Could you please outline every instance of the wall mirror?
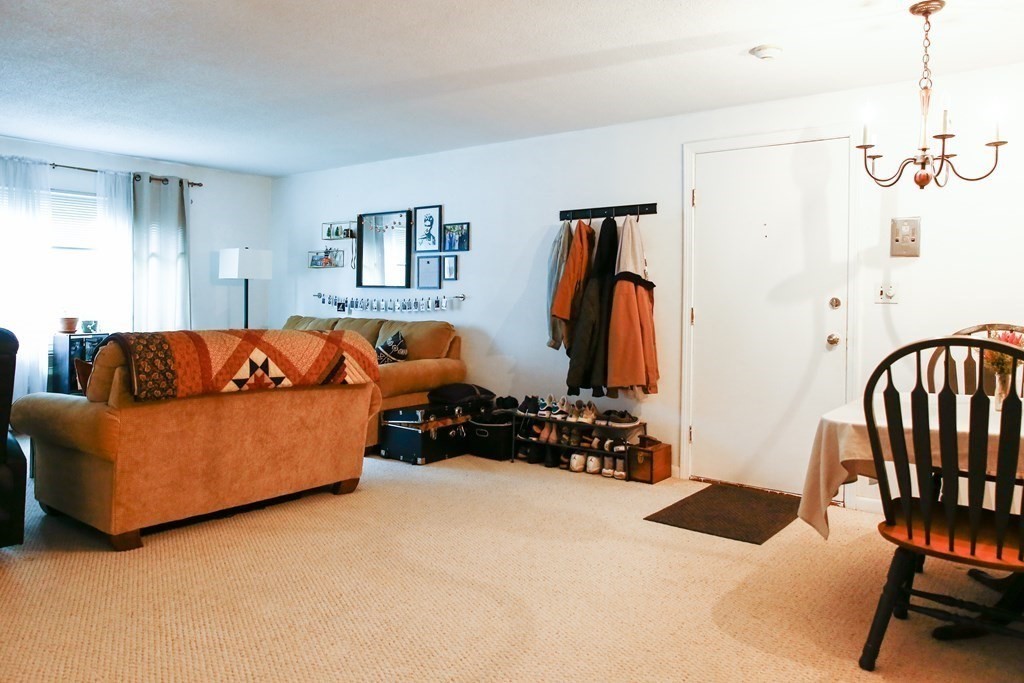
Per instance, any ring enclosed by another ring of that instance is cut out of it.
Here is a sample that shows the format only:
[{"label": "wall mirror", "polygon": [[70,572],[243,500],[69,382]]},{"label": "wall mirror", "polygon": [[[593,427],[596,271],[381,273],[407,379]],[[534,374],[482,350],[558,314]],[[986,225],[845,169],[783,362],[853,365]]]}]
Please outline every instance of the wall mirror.
[{"label": "wall mirror", "polygon": [[409,288],[411,284],[410,254],[412,245],[411,210],[360,214],[358,218],[356,249],[356,287],[392,287]]}]

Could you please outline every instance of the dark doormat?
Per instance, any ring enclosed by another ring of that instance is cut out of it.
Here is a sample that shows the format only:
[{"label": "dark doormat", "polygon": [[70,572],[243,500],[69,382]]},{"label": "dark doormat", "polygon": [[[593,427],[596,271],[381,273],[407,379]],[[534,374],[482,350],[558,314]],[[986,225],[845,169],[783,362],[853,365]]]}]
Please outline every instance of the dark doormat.
[{"label": "dark doormat", "polygon": [[796,496],[774,493],[761,490],[720,484],[712,485],[677,502],[645,518],[650,521],[744,542],[761,545],[796,519],[800,499]]}]

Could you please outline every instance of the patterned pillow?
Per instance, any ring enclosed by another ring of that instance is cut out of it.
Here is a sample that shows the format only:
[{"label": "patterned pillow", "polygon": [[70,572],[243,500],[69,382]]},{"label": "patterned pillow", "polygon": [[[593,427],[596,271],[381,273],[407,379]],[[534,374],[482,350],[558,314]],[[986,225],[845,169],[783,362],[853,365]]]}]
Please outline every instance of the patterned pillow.
[{"label": "patterned pillow", "polygon": [[404,361],[408,356],[408,350],[405,339],[400,331],[396,331],[393,335],[376,347],[377,360],[380,365]]}]

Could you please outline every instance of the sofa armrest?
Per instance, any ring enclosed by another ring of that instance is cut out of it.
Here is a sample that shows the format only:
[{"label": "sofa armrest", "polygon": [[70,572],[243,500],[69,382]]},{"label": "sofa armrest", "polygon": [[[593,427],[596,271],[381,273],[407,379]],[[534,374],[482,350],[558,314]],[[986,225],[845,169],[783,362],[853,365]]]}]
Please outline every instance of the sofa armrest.
[{"label": "sofa armrest", "polygon": [[119,412],[111,409],[106,403],[92,402],[83,396],[46,393],[26,395],[14,403],[11,414],[11,426],[15,431],[64,447],[87,453],[111,461],[116,458],[120,428]]},{"label": "sofa armrest", "polygon": [[399,362],[380,366],[380,385],[382,396],[386,398],[411,393],[427,391],[446,384],[461,382],[466,378],[466,365],[464,361],[447,358],[423,359]]}]

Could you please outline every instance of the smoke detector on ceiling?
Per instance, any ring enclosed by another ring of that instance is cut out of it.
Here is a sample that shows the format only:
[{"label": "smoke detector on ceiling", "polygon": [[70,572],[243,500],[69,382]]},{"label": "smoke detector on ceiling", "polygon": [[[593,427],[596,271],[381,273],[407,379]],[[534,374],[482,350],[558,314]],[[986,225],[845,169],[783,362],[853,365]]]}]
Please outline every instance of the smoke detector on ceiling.
[{"label": "smoke detector on ceiling", "polygon": [[782,48],[774,45],[759,45],[749,50],[749,54],[754,56],[761,60],[772,60],[778,58],[782,53]]}]

